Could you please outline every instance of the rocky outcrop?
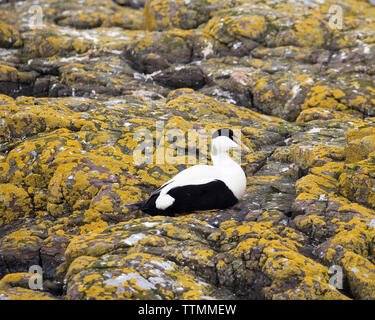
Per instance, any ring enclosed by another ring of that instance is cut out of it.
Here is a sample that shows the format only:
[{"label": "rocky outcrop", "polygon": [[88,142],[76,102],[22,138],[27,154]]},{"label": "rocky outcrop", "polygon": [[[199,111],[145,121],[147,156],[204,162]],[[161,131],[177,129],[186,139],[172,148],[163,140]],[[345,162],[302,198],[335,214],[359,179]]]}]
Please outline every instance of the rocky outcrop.
[{"label": "rocky outcrop", "polygon": [[[99,0],[71,1],[39,0],[43,15],[42,25],[30,25],[32,3],[25,0],[0,4],[0,238],[0,299],[375,299],[375,138],[374,7],[365,1],[348,0],[343,7],[343,30],[331,28],[329,9],[336,2],[240,1],[126,1]],[[149,193],[183,169],[206,159],[210,133],[221,126],[241,129],[242,142],[254,151],[241,153],[241,164],[247,175],[247,192],[239,203],[227,210],[199,212],[173,217],[151,217],[126,205],[145,199]],[[29,285],[33,264],[43,269],[43,290],[32,290]],[[144,162],[135,161],[136,148],[144,141],[143,132],[153,141],[147,152],[137,154]],[[342,271],[342,288],[332,285],[332,265]],[[164,146],[158,139],[160,125],[164,128]],[[203,140],[194,141],[198,132]]]}]

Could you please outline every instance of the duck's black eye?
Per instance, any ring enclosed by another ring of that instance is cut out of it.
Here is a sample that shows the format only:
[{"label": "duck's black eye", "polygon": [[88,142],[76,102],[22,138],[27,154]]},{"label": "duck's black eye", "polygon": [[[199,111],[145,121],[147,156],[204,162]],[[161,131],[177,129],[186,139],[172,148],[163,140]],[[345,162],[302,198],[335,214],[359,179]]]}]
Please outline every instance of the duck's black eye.
[{"label": "duck's black eye", "polygon": [[230,138],[232,141],[233,139],[233,132],[232,130],[227,128],[223,128],[218,130],[212,135],[212,139],[213,139],[219,136],[226,136]]}]

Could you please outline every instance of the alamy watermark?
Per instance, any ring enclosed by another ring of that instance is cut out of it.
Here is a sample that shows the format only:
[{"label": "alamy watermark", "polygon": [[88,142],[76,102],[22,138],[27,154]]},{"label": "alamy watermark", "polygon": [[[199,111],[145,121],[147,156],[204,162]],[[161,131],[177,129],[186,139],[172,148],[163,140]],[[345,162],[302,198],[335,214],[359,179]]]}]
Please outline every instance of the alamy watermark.
[{"label": "alamy watermark", "polygon": [[331,29],[338,30],[342,30],[343,28],[343,10],[341,6],[339,5],[331,5],[329,9],[329,14],[333,15],[329,18],[329,22],[328,24]]},{"label": "alamy watermark", "polygon": [[28,282],[29,286],[30,289],[35,290],[43,290],[43,270],[41,266],[37,265],[31,265],[28,272],[33,274],[35,274],[31,276]]},{"label": "alamy watermark", "polygon": [[[139,144],[133,149],[133,161],[135,165],[150,164],[156,164],[160,165],[169,164],[175,165],[182,164],[187,164],[191,165],[208,163],[208,155],[210,152],[208,136],[209,138],[217,129],[208,130],[200,129],[191,129],[184,131],[178,128],[165,128],[163,121],[157,121],[155,128],[155,136],[151,130],[144,128],[139,128],[134,133],[133,140]],[[241,163],[241,148],[233,149],[232,159],[238,163]],[[241,129],[232,129],[235,141],[241,144]]]},{"label": "alamy watermark", "polygon": [[332,265],[329,269],[328,273],[332,276],[330,278],[328,283],[337,289],[343,289],[343,270],[341,266],[337,265]]},{"label": "alamy watermark", "polygon": [[34,30],[35,29],[39,29],[43,28],[44,24],[43,23],[43,10],[41,6],[39,5],[33,5],[29,8],[28,12],[30,15],[29,25],[30,29]]}]

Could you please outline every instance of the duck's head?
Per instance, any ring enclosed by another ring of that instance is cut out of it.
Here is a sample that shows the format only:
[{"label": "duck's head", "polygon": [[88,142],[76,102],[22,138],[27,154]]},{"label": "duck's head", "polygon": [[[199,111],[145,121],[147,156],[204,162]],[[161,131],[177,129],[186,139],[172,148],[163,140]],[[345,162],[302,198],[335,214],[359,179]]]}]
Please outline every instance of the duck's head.
[{"label": "duck's head", "polygon": [[244,149],[245,151],[250,152],[251,150],[234,136],[234,131],[228,128],[223,128],[218,130],[213,134],[211,139],[212,151],[215,154],[226,152],[231,149],[240,148]]}]

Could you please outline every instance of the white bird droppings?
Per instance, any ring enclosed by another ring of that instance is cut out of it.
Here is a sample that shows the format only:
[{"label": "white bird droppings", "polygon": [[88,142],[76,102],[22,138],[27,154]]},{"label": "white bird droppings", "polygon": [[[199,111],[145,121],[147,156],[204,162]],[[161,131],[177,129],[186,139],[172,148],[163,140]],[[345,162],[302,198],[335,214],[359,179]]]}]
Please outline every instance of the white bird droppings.
[{"label": "white bird droppings", "polygon": [[142,233],[137,233],[139,234],[134,234],[127,238],[121,241],[124,243],[130,246],[133,245],[138,242],[142,239],[146,238],[147,237],[146,235]]}]

